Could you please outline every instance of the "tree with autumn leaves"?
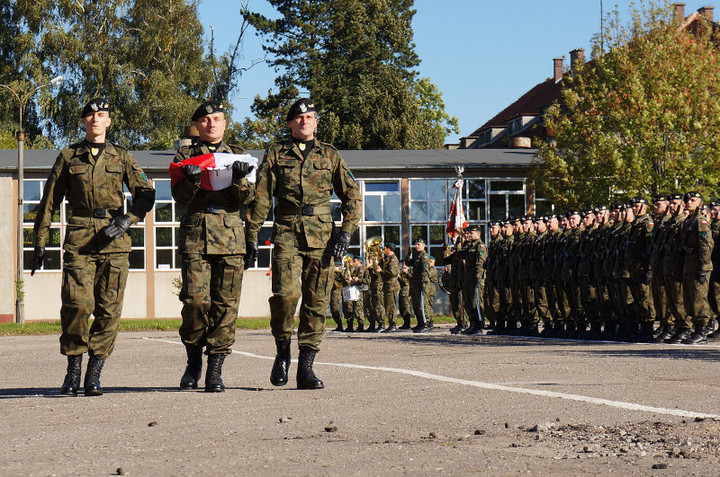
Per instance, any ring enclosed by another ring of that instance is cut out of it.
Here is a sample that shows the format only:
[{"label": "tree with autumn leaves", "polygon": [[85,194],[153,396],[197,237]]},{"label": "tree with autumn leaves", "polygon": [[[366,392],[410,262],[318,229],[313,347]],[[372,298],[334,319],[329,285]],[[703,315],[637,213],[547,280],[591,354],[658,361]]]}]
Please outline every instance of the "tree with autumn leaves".
[{"label": "tree with autumn leaves", "polygon": [[667,6],[657,6],[651,2],[634,9],[629,25],[621,25],[617,11],[610,16],[610,27],[594,39],[593,60],[583,65],[577,65],[563,79],[562,101],[550,107],[543,118],[551,139],[538,145],[539,164],[532,173],[538,193],[560,207],[602,204],[632,196],[695,190],[714,196],[720,191],[720,45],[717,25],[701,17],[690,23],[674,21]]}]

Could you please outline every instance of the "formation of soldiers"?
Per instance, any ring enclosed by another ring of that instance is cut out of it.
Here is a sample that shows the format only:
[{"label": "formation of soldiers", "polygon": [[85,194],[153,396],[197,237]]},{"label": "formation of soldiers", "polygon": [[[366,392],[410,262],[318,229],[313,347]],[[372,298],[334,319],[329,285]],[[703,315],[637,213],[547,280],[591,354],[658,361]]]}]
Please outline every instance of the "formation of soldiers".
[{"label": "formation of soldiers", "polygon": [[490,224],[491,241],[485,263],[484,310],[491,333],[574,338],[694,344],[715,338],[719,333],[715,331],[720,285],[720,266],[713,267],[720,253],[714,246],[720,227],[720,200],[713,200],[706,208],[701,193],[689,192],[685,194],[656,195],[651,214],[646,198],[636,197],[627,203],[582,210],[572,210],[563,215],[520,217]]}]

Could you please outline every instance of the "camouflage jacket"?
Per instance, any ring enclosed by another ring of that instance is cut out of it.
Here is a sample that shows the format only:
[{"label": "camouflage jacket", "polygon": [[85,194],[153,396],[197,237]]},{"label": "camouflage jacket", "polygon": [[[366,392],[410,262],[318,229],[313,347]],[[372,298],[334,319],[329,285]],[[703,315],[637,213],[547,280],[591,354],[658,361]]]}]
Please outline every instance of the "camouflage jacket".
[{"label": "camouflage jacket", "polygon": [[357,183],[338,151],[332,146],[315,139],[306,159],[291,138],[281,143],[274,144],[267,149],[257,177],[256,198],[251,207],[248,234],[248,241],[257,242],[258,233],[267,216],[274,196],[276,200],[275,221],[272,237],[274,243],[303,237],[308,248],[315,249],[326,248],[331,238],[334,226],[330,210],[330,201],[333,191],[341,199],[343,221],[341,230],[352,235],[356,229],[360,218],[361,195]]},{"label": "camouflage jacket", "polygon": [[429,255],[425,250],[418,252],[416,249],[413,253],[413,258],[411,259],[412,271],[412,278],[411,285],[414,287],[423,287],[430,282],[430,268],[431,270]]},{"label": "camouflage jacket", "polygon": [[711,223],[711,232],[713,240],[713,249],[712,253],[711,258],[713,264],[713,268],[711,276],[711,280],[715,282],[720,281],[720,246],[717,245],[720,243],[720,220],[716,220]]},{"label": "camouflage jacket", "polygon": [[400,285],[398,281],[400,270],[399,262],[396,255],[392,255],[382,260],[382,277],[384,292],[392,292],[400,290]]},{"label": "camouflage jacket", "polygon": [[713,247],[713,239],[709,223],[706,217],[701,213],[696,213],[687,217],[683,224],[680,234],[679,241],[683,254],[683,276],[686,278],[695,278],[699,271],[709,272],[712,271],[713,266],[711,258]]},{"label": "camouflage jacket", "polygon": [[[172,187],[172,194],[175,201],[187,207],[185,216],[181,219],[179,249],[181,253],[218,254],[245,254],[245,237],[243,217],[244,206],[253,200],[255,192],[254,184],[250,183],[247,178],[242,178],[225,189],[217,191],[207,191],[184,178]],[[211,152],[206,144],[201,142],[188,146],[180,147],[173,161],[178,162],[186,159]],[[245,151],[237,146],[232,146],[222,142],[213,152],[241,154]]]},{"label": "camouflage jacket", "polygon": [[93,157],[84,141],[64,148],[58,156],[45,185],[42,199],[36,210],[34,229],[35,238],[34,246],[45,247],[54,211],[65,196],[72,212],[68,221],[63,250],[74,252],[94,253],[131,252],[131,239],[128,233],[111,241],[99,233],[115,216],[122,215],[124,199],[123,184],[127,186],[133,198],[126,213],[137,224],[154,205],[155,190],[137,162],[125,148],[106,141],[104,150],[97,159]]},{"label": "camouflage jacket", "polygon": [[428,270],[428,282],[424,286],[424,293],[430,296],[434,296],[436,292],[436,285],[438,282],[438,273],[436,268],[431,266]]},{"label": "camouflage jacket", "polygon": [[662,272],[666,277],[671,277],[677,280],[682,280],[683,259],[682,244],[680,240],[680,233],[687,216],[680,214],[670,218],[668,221],[668,229],[666,239],[663,244],[664,248],[664,254],[661,266]]},{"label": "camouflage jacket", "polygon": [[479,239],[474,241],[466,243],[462,251],[462,258],[460,264],[460,279],[469,285],[473,286],[483,286],[485,275],[485,265],[488,255],[486,245]]},{"label": "camouflage jacket", "polygon": [[625,257],[629,271],[632,277],[637,280],[642,280],[648,270],[651,250],[651,239],[654,226],[654,222],[649,214],[644,214],[633,221],[627,241]]}]

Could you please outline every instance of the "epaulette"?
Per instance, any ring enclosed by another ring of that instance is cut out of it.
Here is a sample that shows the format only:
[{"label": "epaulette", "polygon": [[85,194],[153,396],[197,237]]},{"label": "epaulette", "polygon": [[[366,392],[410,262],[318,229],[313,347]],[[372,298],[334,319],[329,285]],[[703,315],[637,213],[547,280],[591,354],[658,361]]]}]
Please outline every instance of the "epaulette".
[{"label": "epaulette", "polygon": [[326,146],[336,151],[338,151],[338,149],[333,145],[329,143],[319,141],[321,145]]},{"label": "epaulette", "polygon": [[113,142],[108,141],[109,145],[110,144],[117,149],[121,149],[126,151],[129,150],[125,147]]}]

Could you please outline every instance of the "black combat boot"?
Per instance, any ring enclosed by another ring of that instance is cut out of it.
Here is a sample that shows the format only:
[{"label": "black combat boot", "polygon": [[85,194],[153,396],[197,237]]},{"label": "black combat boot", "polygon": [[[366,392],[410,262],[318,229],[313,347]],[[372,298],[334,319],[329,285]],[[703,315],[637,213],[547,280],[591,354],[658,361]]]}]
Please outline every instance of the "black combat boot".
[{"label": "black combat boot", "polygon": [[207,368],[205,379],[205,392],[225,392],[225,387],[221,376],[222,372],[222,367],[226,354],[209,354]]},{"label": "black combat boot", "polygon": [[427,326],[425,322],[418,321],[418,325],[412,328],[413,333],[425,333],[429,332],[429,328]]},{"label": "black combat boot", "polygon": [[653,343],[662,343],[671,338],[676,334],[676,330],[674,325],[666,325],[661,327],[658,335],[653,338]]},{"label": "black combat boot", "polygon": [[706,326],[697,325],[694,332],[687,338],[681,341],[684,344],[692,344],[707,343],[707,336],[710,332],[710,328]]},{"label": "black combat boot", "polygon": [[67,366],[67,371],[62,387],[61,385],[60,393],[64,395],[69,395],[76,396],[80,386],[82,361],[82,353],[81,355],[67,356],[68,365]]},{"label": "black combat boot", "polygon": [[183,389],[196,389],[202,373],[202,362],[203,346],[196,346],[186,345],[187,363],[185,370],[180,382],[180,387]]},{"label": "black combat boot", "polygon": [[432,330],[434,327],[434,319],[431,318],[427,323],[426,326],[429,329],[427,330]]},{"label": "black combat boot", "polygon": [[411,329],[411,327],[410,318],[407,318],[403,317],[403,324],[398,329],[402,330],[406,330]]},{"label": "black combat boot", "polygon": [[474,335],[481,334],[483,328],[479,322],[477,323],[473,322],[468,328],[461,331],[462,334],[469,335]]},{"label": "black combat boot", "polygon": [[340,323],[338,323],[336,327],[332,331],[338,332],[342,332],[343,330],[342,324]]},{"label": "black combat boot", "polygon": [[344,330],[344,332],[354,332],[354,328],[352,322],[349,322],[347,326]]},{"label": "black combat boot", "polygon": [[359,332],[364,332],[364,324],[365,323],[361,322],[359,323],[358,323],[356,331]]},{"label": "black combat boot", "polygon": [[453,334],[457,334],[461,332],[462,331],[462,327],[461,323],[457,323],[456,326],[450,329],[450,333]]},{"label": "black combat boot", "polygon": [[654,322],[650,321],[640,323],[639,330],[637,337],[637,341],[643,343],[650,343],[654,340],[653,336],[654,326]]},{"label": "black combat boot", "polygon": [[288,372],[291,360],[291,354],[290,350],[291,342],[289,341],[276,342],[276,346],[277,352],[272,369],[270,379],[271,383],[276,386],[284,386],[288,380]]},{"label": "black combat boot", "polygon": [[591,340],[600,340],[602,335],[602,321],[593,321],[590,325],[590,330],[588,334],[587,338]]},{"label": "black combat boot", "polygon": [[85,396],[101,396],[103,393],[100,383],[100,375],[105,362],[105,360],[93,355],[89,359],[84,382],[84,390]]},{"label": "black combat boot", "polygon": [[304,347],[300,347],[298,363],[297,378],[297,389],[320,389],[324,388],[323,382],[317,378],[312,369],[316,351]]},{"label": "black combat boot", "polygon": [[679,344],[693,335],[691,328],[678,327],[676,334],[669,339],[664,342],[671,344]]}]

